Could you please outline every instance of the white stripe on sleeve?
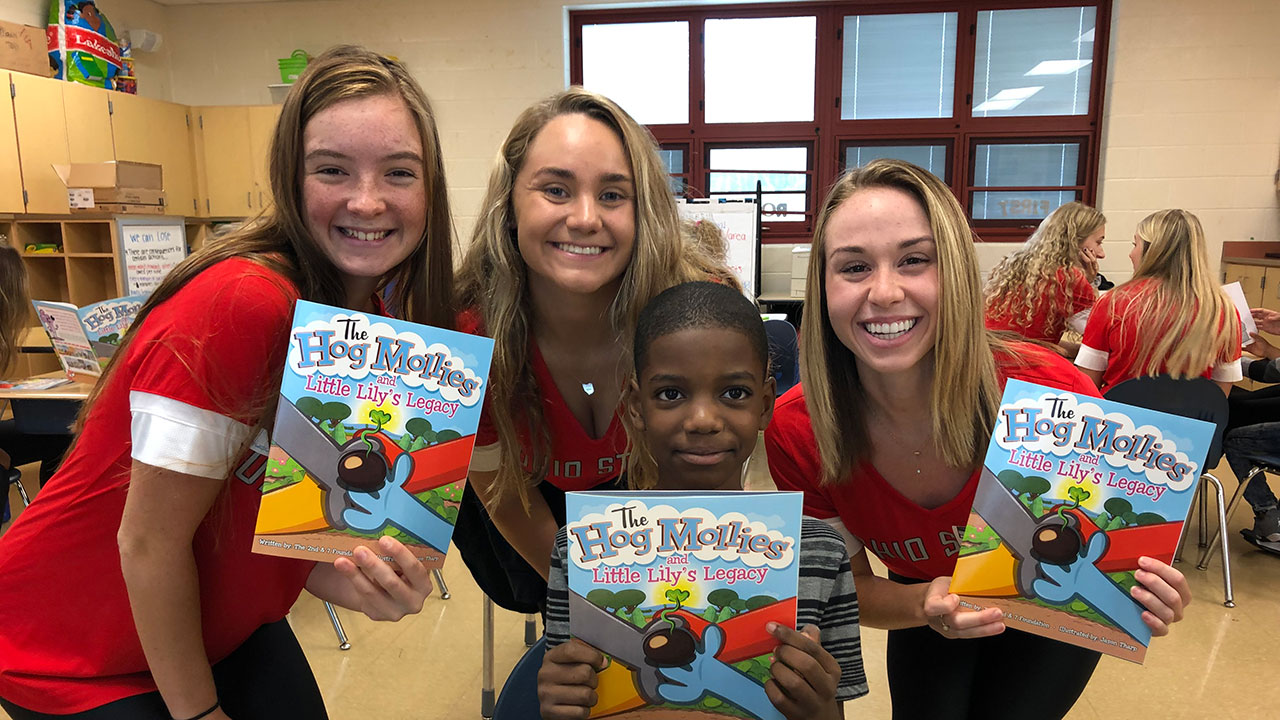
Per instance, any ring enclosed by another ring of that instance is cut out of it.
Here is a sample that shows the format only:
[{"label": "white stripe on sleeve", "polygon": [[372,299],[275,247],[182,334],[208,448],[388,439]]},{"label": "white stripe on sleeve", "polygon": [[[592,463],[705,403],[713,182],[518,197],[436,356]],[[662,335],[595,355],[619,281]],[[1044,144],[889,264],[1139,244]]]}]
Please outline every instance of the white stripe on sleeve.
[{"label": "white stripe on sleeve", "polygon": [[1067,324],[1069,328],[1083,335],[1093,308],[1091,307],[1080,311],[1068,319]]},{"label": "white stripe on sleeve", "polygon": [[1245,377],[1242,368],[1243,359],[1224,363],[1215,366],[1212,373],[1212,380],[1220,382],[1236,382],[1241,380]]},{"label": "white stripe on sleeve", "polygon": [[501,458],[501,447],[499,442],[488,445],[474,447],[470,464],[469,470],[475,472],[493,472],[498,470]]},{"label": "white stripe on sleeve", "polygon": [[239,456],[253,428],[231,418],[166,397],[140,391],[130,391],[132,458],[145,464],[170,471],[210,478],[222,478],[228,475],[233,464]]},{"label": "white stripe on sleeve", "polygon": [[1096,371],[1102,371],[1106,370],[1109,357],[1109,353],[1081,344],[1075,360],[1075,364],[1083,368]]}]

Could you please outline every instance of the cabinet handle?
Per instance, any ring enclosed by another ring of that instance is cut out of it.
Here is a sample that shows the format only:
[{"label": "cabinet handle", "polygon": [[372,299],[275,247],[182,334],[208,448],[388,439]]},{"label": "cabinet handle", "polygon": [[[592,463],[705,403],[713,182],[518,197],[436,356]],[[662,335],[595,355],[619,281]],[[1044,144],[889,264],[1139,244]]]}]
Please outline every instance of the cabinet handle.
[{"label": "cabinet handle", "polygon": [[263,195],[262,191],[259,191],[259,209],[260,209],[264,208]]},{"label": "cabinet handle", "polygon": [[252,208],[252,192],[247,190],[246,195],[246,203],[247,207]]}]

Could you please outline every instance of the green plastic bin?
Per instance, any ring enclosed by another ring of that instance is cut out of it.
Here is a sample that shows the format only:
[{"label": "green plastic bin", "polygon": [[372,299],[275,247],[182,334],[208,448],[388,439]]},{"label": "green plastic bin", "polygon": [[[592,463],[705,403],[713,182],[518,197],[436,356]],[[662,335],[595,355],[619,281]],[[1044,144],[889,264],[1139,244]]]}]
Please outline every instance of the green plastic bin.
[{"label": "green plastic bin", "polygon": [[290,84],[296,81],[307,65],[311,58],[305,51],[298,49],[293,52],[290,57],[278,59],[278,64],[281,75],[281,79],[282,83]]}]

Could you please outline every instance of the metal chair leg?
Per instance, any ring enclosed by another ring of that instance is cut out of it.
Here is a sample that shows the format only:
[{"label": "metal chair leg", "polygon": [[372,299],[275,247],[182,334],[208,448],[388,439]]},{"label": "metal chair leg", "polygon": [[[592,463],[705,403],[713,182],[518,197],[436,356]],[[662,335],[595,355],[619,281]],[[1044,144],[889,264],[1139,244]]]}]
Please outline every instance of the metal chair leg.
[{"label": "metal chair leg", "polygon": [[[1227,539],[1227,518],[1226,505],[1222,483],[1212,474],[1206,473],[1202,476],[1202,483],[1207,479],[1215,487],[1218,513],[1219,531],[1217,535],[1221,542],[1221,551],[1223,570],[1224,594],[1224,606],[1230,608],[1235,607],[1230,567],[1229,549]],[[1208,556],[1212,548],[1211,543],[1205,550],[1197,567],[1201,570],[1207,570]]]},{"label": "metal chair leg", "polygon": [[[1255,466],[1239,484],[1231,500],[1226,507],[1226,518],[1231,518],[1243,497],[1243,494],[1249,482],[1258,474],[1264,471],[1264,468],[1260,466]],[[1215,534],[1209,541],[1208,545],[1202,554],[1198,566],[1207,566],[1207,558],[1212,552],[1219,539]],[[1224,532],[1221,537],[1226,537]]]},{"label": "metal chair leg", "polygon": [[482,677],[481,700],[481,717],[487,720],[491,720],[494,714],[496,701],[494,685],[494,602],[486,595],[483,601],[482,628]]},{"label": "metal chair leg", "polygon": [[21,473],[15,470],[10,473],[9,482],[15,486],[23,503],[24,507],[30,506],[30,500],[27,491],[21,481]]},{"label": "metal chair leg", "polygon": [[349,650],[351,646],[346,635],[335,608],[330,602],[325,601],[324,605],[328,613],[339,642],[339,650],[344,651]]},{"label": "metal chair leg", "polygon": [[532,647],[537,642],[538,638],[537,628],[538,624],[537,619],[539,617],[535,614],[525,614],[525,628],[524,641],[526,648]]},{"label": "metal chair leg", "polygon": [[1198,503],[1199,518],[1198,527],[1198,547],[1203,549],[1207,547],[1209,540],[1207,517],[1208,494],[1202,482],[1198,484],[1196,496]]},{"label": "metal chair leg", "polygon": [[441,593],[441,599],[446,600],[450,599],[451,596],[443,575],[441,570],[437,568],[432,570],[433,578]]}]

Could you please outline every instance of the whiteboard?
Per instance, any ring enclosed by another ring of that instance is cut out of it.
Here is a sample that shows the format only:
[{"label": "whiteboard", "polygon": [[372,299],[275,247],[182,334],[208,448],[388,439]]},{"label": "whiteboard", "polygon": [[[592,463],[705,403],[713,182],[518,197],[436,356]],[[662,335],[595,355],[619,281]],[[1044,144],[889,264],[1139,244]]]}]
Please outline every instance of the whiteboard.
[{"label": "whiteboard", "polygon": [[760,262],[760,238],[758,205],[752,200],[725,202],[706,200],[678,199],[677,204],[681,219],[708,220],[718,225],[725,239],[727,248],[726,264],[739,280],[746,296],[754,301],[758,297]]},{"label": "whiteboard", "polygon": [[149,293],[155,290],[168,273],[186,257],[185,225],[180,222],[169,220],[151,220],[136,218],[120,218],[117,220],[120,240],[122,278],[126,295]]}]

